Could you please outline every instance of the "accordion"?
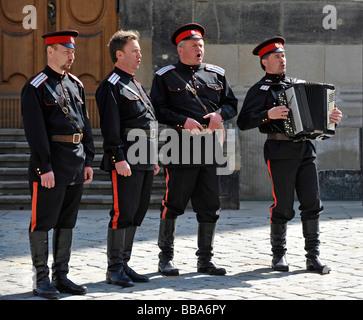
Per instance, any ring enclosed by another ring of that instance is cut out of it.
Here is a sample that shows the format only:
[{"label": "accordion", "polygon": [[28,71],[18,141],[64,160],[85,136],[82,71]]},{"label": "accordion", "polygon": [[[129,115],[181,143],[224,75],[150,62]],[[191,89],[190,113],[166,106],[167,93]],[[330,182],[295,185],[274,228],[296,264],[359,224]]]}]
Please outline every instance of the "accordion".
[{"label": "accordion", "polygon": [[329,84],[305,82],[303,83],[296,83],[282,90],[277,92],[279,105],[284,105],[290,109],[288,116],[283,122],[286,135],[294,139],[305,138],[315,140],[323,140],[335,135],[335,124],[330,121],[330,115],[333,111],[335,106],[335,87]]}]

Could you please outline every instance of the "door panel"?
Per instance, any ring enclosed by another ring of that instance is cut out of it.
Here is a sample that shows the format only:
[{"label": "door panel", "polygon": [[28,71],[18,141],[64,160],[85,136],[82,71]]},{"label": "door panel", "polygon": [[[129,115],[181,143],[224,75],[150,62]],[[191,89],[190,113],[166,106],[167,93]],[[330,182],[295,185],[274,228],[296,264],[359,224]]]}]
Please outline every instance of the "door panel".
[{"label": "door panel", "polygon": [[95,102],[94,94],[99,84],[103,79],[114,67],[109,56],[107,44],[111,36],[118,28],[118,15],[116,12],[114,0],[88,0],[86,5],[84,0],[68,0],[61,1],[60,20],[60,24],[59,29],[74,29],[78,30],[80,34],[76,39],[76,58],[71,71],[74,74],[82,81],[85,87],[87,95],[87,105],[93,129],[99,127],[99,119],[97,106]]},{"label": "door panel", "polygon": [[[10,1],[6,0],[0,0],[0,26],[1,30],[0,39],[0,127],[22,127],[22,123],[20,105],[20,92],[27,79],[43,68],[45,64],[45,57],[43,41],[41,39],[41,35],[45,29],[44,26],[44,15],[46,16],[46,0],[14,0]],[[33,5],[37,10],[37,29],[24,29],[23,24],[23,19],[28,14],[23,14],[23,8],[27,5]]]}]

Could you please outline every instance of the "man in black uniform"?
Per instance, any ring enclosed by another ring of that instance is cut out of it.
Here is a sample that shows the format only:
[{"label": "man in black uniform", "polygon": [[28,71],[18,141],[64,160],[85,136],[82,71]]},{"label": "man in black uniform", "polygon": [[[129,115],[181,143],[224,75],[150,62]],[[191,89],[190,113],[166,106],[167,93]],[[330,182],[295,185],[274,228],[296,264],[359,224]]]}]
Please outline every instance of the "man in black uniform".
[{"label": "man in black uniform", "polygon": [[[266,75],[249,90],[246,97],[237,121],[240,130],[246,130],[258,127],[261,133],[267,134],[267,139],[264,146],[264,155],[272,182],[274,203],[270,208],[271,213],[270,236],[273,256],[272,263],[273,270],[288,271],[288,266],[286,258],[286,240],[287,222],[293,218],[295,213],[293,207],[295,189],[300,203],[301,216],[305,244],[307,269],[317,271],[321,273],[328,273],[331,269],[319,260],[319,216],[323,209],[319,196],[319,191],[317,171],[315,161],[316,156],[313,144],[308,140],[303,139],[294,141],[285,135],[283,120],[287,117],[289,110],[286,106],[278,105],[276,92],[293,83],[293,79],[286,77],[286,60],[284,47],[285,39],[281,37],[274,37],[263,42],[253,50],[253,54],[259,56],[262,68],[266,71]],[[336,107],[330,117],[331,121],[337,124],[341,121],[342,114]]]},{"label": "man in black uniform", "polygon": [[[31,152],[28,174],[32,200],[32,214],[29,232],[31,254],[36,276],[35,286],[33,294],[48,298],[58,298],[60,292],[75,294],[86,294],[86,287],[77,285],[70,281],[67,276],[71,250],[72,236],[72,230],[75,226],[84,183],[91,183],[93,176],[92,163],[94,155],[93,139],[85,103],[84,89],[81,81],[73,75],[69,73],[75,57],[75,39],[79,31],[60,31],[54,33],[42,35],[45,39],[47,56],[47,65],[44,70],[29,80],[25,85],[21,93],[22,109],[24,128]],[[52,284],[48,276],[49,270],[47,264],[48,256],[48,231],[53,229],[53,249]]]},{"label": "man in black uniform", "polygon": [[[217,149],[219,145],[206,136],[216,135],[215,130],[221,126],[222,122],[236,116],[237,101],[226,78],[224,69],[214,65],[202,63],[204,55],[204,38],[205,30],[200,24],[187,24],[177,29],[172,36],[171,42],[178,47],[179,61],[175,64],[167,66],[159,70],[154,78],[150,94],[157,114],[158,121],[178,129],[179,139],[179,161],[165,165],[166,177],[166,192],[161,207],[161,217],[158,244],[161,250],[159,257],[159,271],[165,275],[179,275],[179,270],[173,265],[174,247],[174,241],[177,217],[183,214],[189,199],[197,216],[198,226],[198,261],[197,268],[198,272],[220,275],[224,275],[227,270],[216,266],[212,260],[213,252],[213,241],[220,210],[219,193],[219,178],[216,173],[217,168],[214,160],[206,159],[207,149]],[[188,136],[184,131],[189,131],[191,147],[198,137],[201,148],[183,148],[182,139]],[[201,161],[193,162],[193,154],[201,152]],[[202,132],[206,139],[199,139]]]},{"label": "man in black uniform", "polygon": [[[108,263],[106,278],[107,283],[128,287],[134,286],[134,282],[146,282],[150,280],[145,276],[138,274],[128,266],[131,254],[136,228],[141,225],[148,208],[153,180],[153,175],[158,173],[159,168],[156,162],[156,141],[157,126],[153,107],[141,83],[135,78],[135,74],[141,62],[141,50],[139,44],[139,33],[135,31],[126,31],[120,30],[111,37],[109,44],[111,59],[115,63],[115,67],[101,83],[96,92],[96,99],[99,110],[101,128],[104,141],[104,154],[100,168],[110,173],[113,193],[113,206],[110,212],[110,221],[108,227],[107,255]],[[135,147],[137,142],[140,147]]]}]

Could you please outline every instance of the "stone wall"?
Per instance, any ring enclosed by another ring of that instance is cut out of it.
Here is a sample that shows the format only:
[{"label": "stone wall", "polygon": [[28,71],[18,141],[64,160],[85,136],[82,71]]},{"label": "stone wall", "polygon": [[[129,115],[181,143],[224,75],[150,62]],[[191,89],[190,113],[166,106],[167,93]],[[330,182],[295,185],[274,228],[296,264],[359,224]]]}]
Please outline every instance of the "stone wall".
[{"label": "stone wall", "polygon": [[[307,0],[298,1],[276,0],[263,1],[241,0],[120,0],[120,27],[126,29],[136,29],[140,31],[143,63],[137,75],[146,88],[150,88],[154,72],[164,66],[175,62],[177,58],[176,48],[170,43],[170,36],[176,28],[186,23],[195,22],[203,25],[206,30],[205,40],[206,46],[205,62],[216,64],[226,69],[227,77],[239,99],[239,108],[241,108],[247,89],[264,75],[259,63],[259,59],[251,54],[252,48],[267,38],[277,35],[285,36],[288,75],[311,81],[333,83],[337,89],[337,103],[344,113],[344,118],[335,136],[330,140],[315,143],[318,155],[318,164],[323,199],[347,199],[356,200],[362,198],[362,142],[360,130],[363,126],[362,113],[362,59],[363,1],[329,1]],[[240,200],[264,200],[271,199],[271,185],[262,155],[262,149],[265,138],[257,129],[238,133],[239,138],[238,149],[239,154],[237,166],[240,181],[239,190]]]}]

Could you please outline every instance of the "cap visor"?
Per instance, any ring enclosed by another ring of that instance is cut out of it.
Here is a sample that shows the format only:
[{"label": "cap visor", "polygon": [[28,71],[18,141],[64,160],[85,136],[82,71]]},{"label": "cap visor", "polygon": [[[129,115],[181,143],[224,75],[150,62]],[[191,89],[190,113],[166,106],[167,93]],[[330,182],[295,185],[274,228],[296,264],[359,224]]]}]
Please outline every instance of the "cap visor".
[{"label": "cap visor", "polygon": [[62,45],[68,48],[75,49],[76,49],[75,45],[71,43],[59,43]]}]

